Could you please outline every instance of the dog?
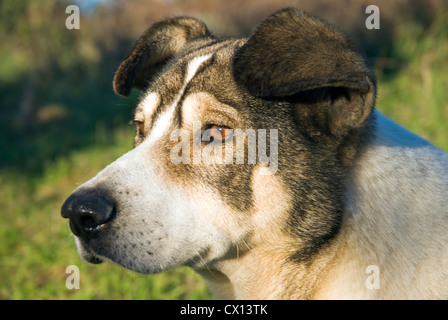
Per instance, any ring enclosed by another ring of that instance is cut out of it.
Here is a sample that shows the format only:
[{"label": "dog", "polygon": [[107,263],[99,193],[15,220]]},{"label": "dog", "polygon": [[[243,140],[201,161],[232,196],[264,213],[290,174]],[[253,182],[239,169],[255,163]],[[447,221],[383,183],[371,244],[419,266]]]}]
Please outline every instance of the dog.
[{"label": "dog", "polygon": [[133,87],[144,92],[134,114],[136,127],[135,147],[76,189],[61,207],[62,217],[68,218],[81,258],[91,263],[111,261],[139,273],[155,274],[180,265],[191,267],[203,277],[212,293],[223,299],[447,299],[448,293],[448,156],[430,143],[388,119],[375,108],[376,80],[356,46],[343,34],[327,23],[295,8],[286,8],[271,15],[247,38],[220,38],[213,35],[202,21],[188,17],[171,18],[154,24],[143,34],[115,73],[113,84],[116,94],[128,97]]}]

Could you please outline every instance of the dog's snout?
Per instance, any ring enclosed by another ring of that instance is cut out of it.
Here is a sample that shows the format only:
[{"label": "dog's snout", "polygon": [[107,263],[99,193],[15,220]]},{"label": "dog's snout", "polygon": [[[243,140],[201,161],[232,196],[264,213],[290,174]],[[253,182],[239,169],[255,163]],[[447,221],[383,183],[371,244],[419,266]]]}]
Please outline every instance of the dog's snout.
[{"label": "dog's snout", "polygon": [[61,209],[61,214],[64,218],[68,218],[71,230],[75,235],[85,239],[91,239],[96,235],[99,228],[115,218],[116,208],[113,202],[108,198],[94,189],[89,190],[80,190],[75,192],[66,200]]}]

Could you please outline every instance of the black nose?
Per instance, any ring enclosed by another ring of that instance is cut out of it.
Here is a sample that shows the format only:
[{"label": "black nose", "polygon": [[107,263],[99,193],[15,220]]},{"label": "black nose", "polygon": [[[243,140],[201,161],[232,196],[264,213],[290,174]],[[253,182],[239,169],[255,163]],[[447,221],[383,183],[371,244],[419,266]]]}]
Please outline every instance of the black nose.
[{"label": "black nose", "polygon": [[113,202],[100,191],[96,189],[89,189],[85,190],[81,189],[72,194],[64,203],[61,209],[61,216],[69,219],[69,224],[73,234],[87,240],[94,238],[98,233],[99,229],[115,217],[116,208]]}]

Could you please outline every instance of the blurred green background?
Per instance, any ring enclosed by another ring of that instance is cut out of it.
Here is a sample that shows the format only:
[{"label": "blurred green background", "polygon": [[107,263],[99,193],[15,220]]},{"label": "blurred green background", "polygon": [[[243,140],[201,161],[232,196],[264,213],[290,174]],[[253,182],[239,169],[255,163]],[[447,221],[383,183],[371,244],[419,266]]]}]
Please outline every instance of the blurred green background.
[{"label": "blurred green background", "polygon": [[[378,78],[379,89],[377,107],[388,116],[442,148],[448,151],[448,2],[443,0],[415,1],[359,1],[229,0],[223,1],[201,0],[111,0],[107,1],[19,0],[1,0],[0,5],[0,299],[208,299],[212,298],[199,276],[189,269],[180,268],[158,275],[139,275],[110,264],[95,266],[88,265],[79,259],[67,222],[60,217],[60,206],[73,189],[132,147],[133,126],[129,125],[138,96],[136,92],[128,99],[117,97],[113,92],[111,83],[116,68],[129,51],[136,38],[152,23],[163,18],[178,15],[192,15],[204,20],[216,35],[249,35],[260,21],[273,11],[286,6],[294,6],[308,11],[335,24],[350,35],[361,48]],[[65,8],[70,4],[77,4],[81,11],[80,30],[67,30]],[[65,285],[67,265],[79,265],[81,275],[80,290],[68,290]],[[367,30],[365,7],[375,3],[380,9],[380,30]]]}]

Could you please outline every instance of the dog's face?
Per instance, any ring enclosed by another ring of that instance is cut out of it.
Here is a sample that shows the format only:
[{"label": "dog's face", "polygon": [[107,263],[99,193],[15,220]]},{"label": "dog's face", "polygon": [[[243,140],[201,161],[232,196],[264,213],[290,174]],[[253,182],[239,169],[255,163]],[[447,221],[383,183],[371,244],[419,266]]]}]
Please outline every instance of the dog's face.
[{"label": "dog's face", "polygon": [[62,214],[69,219],[81,256],[92,263],[108,259],[137,272],[157,273],[182,264],[198,269],[216,267],[223,261],[232,260],[263,247],[266,252],[285,251],[292,261],[307,261],[338,232],[344,204],[344,180],[367,134],[375,93],[375,80],[356,50],[345,37],[322,22],[294,9],[285,9],[269,17],[249,39],[221,39],[213,37],[203,23],[190,17],[165,20],[150,27],[140,39],[127,59],[120,66],[114,78],[114,89],[118,94],[128,96],[133,86],[144,92],[135,112],[136,133],[135,148],[108,166],[95,177],[78,188],[63,205]]}]

